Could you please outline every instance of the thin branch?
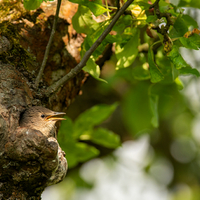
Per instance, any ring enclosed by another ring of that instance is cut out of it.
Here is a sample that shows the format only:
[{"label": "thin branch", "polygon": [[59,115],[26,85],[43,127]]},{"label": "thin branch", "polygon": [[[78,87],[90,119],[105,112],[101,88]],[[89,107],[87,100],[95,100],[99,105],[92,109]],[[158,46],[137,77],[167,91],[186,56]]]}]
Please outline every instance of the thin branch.
[{"label": "thin branch", "polygon": [[150,9],[154,8],[155,12],[155,13],[160,20],[163,17],[165,17],[167,21],[167,22],[164,28],[160,28],[159,26],[153,27],[153,29],[158,30],[156,31],[164,36],[164,41],[162,42],[165,42],[170,41],[171,43],[171,39],[169,38],[168,31],[171,25],[173,25],[173,20],[172,22],[171,15],[172,17],[171,13],[163,12],[165,13],[160,12],[159,5],[159,1],[161,0],[157,0],[153,3],[155,4],[150,5],[149,9]]},{"label": "thin branch", "polygon": [[55,15],[52,29],[50,37],[48,43],[46,47],[45,53],[42,64],[40,68],[39,72],[36,78],[35,85],[36,88],[38,88],[39,83],[41,79],[44,69],[45,68],[49,53],[50,49],[53,39],[56,29],[56,25],[57,25],[58,18],[61,2],[61,0],[57,0],[57,4],[56,15]]},{"label": "thin branch", "polygon": [[56,91],[56,90],[70,79],[76,76],[86,64],[86,63],[92,54],[105,38],[110,32],[115,24],[119,18],[124,12],[127,8],[134,0],[128,0],[116,14],[111,22],[105,30],[101,35],[95,42],[91,47],[85,54],[84,56],[80,62],[75,68],[71,69],[71,71],[59,80],[47,88],[45,95],[48,96],[52,93]]}]

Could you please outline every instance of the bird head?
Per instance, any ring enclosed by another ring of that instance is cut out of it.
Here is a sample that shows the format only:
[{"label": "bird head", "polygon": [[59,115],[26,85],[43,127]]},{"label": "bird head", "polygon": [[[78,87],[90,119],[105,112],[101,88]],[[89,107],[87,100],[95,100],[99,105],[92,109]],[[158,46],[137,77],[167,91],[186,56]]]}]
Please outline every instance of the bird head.
[{"label": "bird head", "polygon": [[48,137],[52,135],[53,134],[52,131],[56,132],[55,131],[54,128],[55,128],[55,124],[56,122],[61,120],[65,120],[65,118],[61,117],[67,113],[61,112],[56,112],[40,106],[35,106],[28,108],[22,115],[20,121],[20,127],[25,127],[33,129],[38,130]]}]

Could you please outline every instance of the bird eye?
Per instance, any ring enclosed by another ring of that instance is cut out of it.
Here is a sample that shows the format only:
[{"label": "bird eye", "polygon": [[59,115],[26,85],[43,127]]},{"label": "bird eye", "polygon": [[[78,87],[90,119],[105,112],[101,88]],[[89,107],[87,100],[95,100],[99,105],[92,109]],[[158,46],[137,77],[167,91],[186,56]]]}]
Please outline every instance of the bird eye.
[{"label": "bird eye", "polygon": [[40,116],[43,118],[46,116],[43,114]]}]

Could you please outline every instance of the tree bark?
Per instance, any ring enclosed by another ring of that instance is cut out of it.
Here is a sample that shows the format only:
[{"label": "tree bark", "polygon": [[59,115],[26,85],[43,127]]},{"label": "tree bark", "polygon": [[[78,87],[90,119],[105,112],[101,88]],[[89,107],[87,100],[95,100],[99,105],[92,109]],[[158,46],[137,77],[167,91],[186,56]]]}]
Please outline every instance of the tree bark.
[{"label": "tree bark", "polygon": [[38,89],[34,88],[34,81],[37,74],[43,58],[45,49],[51,30],[53,18],[49,13],[40,9],[33,12],[22,12],[23,14],[16,19],[2,22],[0,26],[1,33],[0,38],[0,199],[41,199],[41,193],[47,186],[58,183],[65,177],[67,169],[67,162],[65,158],[65,154],[60,147],[56,139],[52,137],[48,138],[38,131],[19,127],[19,119],[24,110],[30,106],[37,105],[41,105],[56,111],[65,110],[79,93],[80,89],[86,78],[85,72],[79,73],[76,77],[69,81],[53,94],[49,97],[45,97],[43,93],[47,87],[71,70],[80,60],[79,50],[83,37],[74,31],[70,20],[77,9],[76,5],[64,2],[68,5],[64,8],[70,10],[69,15],[64,17],[69,21],[59,18],[57,29],[43,77]]}]

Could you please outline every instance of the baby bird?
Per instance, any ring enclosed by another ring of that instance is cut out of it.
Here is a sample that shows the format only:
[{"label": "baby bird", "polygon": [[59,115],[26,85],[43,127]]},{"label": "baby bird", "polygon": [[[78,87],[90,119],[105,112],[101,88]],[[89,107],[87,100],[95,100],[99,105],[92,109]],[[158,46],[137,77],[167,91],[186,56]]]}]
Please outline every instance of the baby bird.
[{"label": "baby bird", "polygon": [[60,120],[66,120],[60,116],[67,114],[63,112],[58,112],[52,111],[46,108],[39,106],[34,106],[32,107],[31,107],[26,110],[25,111],[22,116],[19,123],[20,125],[20,127],[26,127],[28,128],[37,130],[43,133],[45,136],[50,137],[56,137],[56,130],[55,123]]}]

